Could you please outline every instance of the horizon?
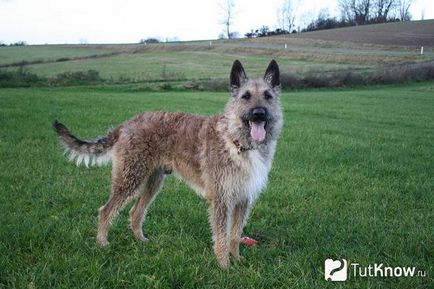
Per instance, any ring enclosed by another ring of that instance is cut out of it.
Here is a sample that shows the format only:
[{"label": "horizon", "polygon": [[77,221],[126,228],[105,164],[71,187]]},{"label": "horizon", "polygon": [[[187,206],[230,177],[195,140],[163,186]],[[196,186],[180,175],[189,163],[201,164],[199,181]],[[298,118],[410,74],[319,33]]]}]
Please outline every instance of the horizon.
[{"label": "horizon", "polygon": [[[212,1],[188,0],[181,2],[173,2],[169,0],[164,0],[146,5],[138,0],[129,0],[121,2],[116,0],[87,2],[83,0],[78,0],[74,2],[42,0],[35,3],[29,0],[0,0],[0,42],[7,44],[23,41],[28,45],[59,44],[129,44],[138,43],[141,39],[156,38],[163,42],[169,41],[186,41],[216,40],[223,31],[221,0]],[[277,11],[283,0],[269,0],[265,5],[253,5],[247,0],[235,0],[234,19],[231,30],[238,33],[243,38],[245,33],[267,25],[272,30],[278,28]],[[327,9],[330,17],[339,17],[337,0],[332,0],[317,6],[314,1],[297,1],[298,5],[294,28],[298,30],[304,28],[315,18],[322,9]],[[424,20],[434,19],[434,4],[427,0],[415,0],[411,8],[412,21],[421,20],[423,10]],[[147,11],[157,11],[154,13],[147,13]]]}]

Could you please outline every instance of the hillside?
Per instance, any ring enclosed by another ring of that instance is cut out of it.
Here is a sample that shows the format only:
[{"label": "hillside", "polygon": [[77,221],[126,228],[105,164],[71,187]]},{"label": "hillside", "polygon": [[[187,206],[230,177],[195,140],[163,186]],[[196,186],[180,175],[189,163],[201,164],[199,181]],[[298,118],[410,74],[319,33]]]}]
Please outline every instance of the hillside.
[{"label": "hillside", "polygon": [[[298,79],[305,77],[310,78],[333,79],[335,74],[356,73],[366,75],[378,71],[391,71],[392,66],[399,70],[404,64],[406,70],[414,68],[410,64],[430,65],[434,59],[434,20],[425,21],[371,25],[305,33],[294,35],[248,39],[164,43],[154,44],[102,44],[80,45],[33,45],[18,47],[0,47],[0,71],[19,71],[23,69],[40,77],[52,79],[63,79],[72,77],[70,73],[79,73],[75,77],[79,79],[84,76],[80,73],[91,70],[108,83],[138,82],[143,83],[173,82],[184,83],[198,81],[219,80],[220,86],[225,88],[229,68],[234,59],[240,59],[253,74],[263,74],[263,65],[274,58],[279,62],[282,73]],[[420,55],[419,46],[423,43],[425,50],[424,55]],[[8,81],[6,75],[3,82]]]},{"label": "hillside", "polygon": [[422,21],[416,21],[376,24],[359,26],[317,31],[302,33],[289,36],[289,37],[311,39],[330,41],[345,41],[357,43],[385,45],[410,46],[434,46],[434,20],[426,20]]}]

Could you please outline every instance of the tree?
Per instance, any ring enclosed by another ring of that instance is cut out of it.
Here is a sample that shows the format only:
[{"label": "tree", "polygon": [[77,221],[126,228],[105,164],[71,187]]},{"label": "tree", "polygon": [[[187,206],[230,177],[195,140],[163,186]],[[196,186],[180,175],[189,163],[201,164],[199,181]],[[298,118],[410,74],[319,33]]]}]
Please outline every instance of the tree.
[{"label": "tree", "polygon": [[138,42],[141,44],[150,44],[159,43],[160,41],[160,40],[156,38],[150,37],[151,38],[142,39]]},{"label": "tree", "polygon": [[270,31],[268,26],[263,26],[261,27],[257,30],[255,31],[258,36],[259,37],[263,37],[268,36]]},{"label": "tree", "polygon": [[307,27],[302,30],[303,32],[319,30],[329,29],[348,26],[351,25],[343,20],[339,21],[335,17],[331,17],[327,8],[323,9],[321,9],[316,19],[312,20],[307,26]]},{"label": "tree", "polygon": [[366,24],[369,20],[370,14],[371,4],[372,4],[370,0],[363,0],[355,1],[353,0],[354,5],[352,7],[355,18],[355,22],[360,25]]},{"label": "tree", "polygon": [[222,5],[221,6],[223,12],[223,16],[222,23],[225,27],[225,33],[227,38],[230,39],[232,38],[231,27],[231,26],[233,22],[234,13],[234,9],[235,5],[234,0],[225,0],[226,2]]},{"label": "tree", "polygon": [[352,23],[354,23],[354,19],[353,12],[351,7],[352,1],[344,0],[340,0],[338,1],[338,5],[341,15],[341,20],[345,22]]},{"label": "tree", "polygon": [[371,0],[339,0],[338,4],[342,14],[343,19],[350,23],[354,23],[357,25],[362,25],[368,23],[369,19],[370,19],[370,15],[372,4]]},{"label": "tree", "polygon": [[396,15],[400,13],[401,6],[401,2],[404,1],[405,2],[404,7],[407,7],[407,15],[408,13],[408,9],[407,2],[411,1],[413,0],[339,0],[338,4],[341,12],[342,20],[351,24],[360,25],[372,23],[382,23],[397,20]]},{"label": "tree", "polygon": [[282,29],[280,30],[288,31],[288,34],[294,26],[295,19],[297,7],[297,2],[292,0],[283,0],[280,7],[277,12],[278,16],[277,18],[278,20],[278,26]]},{"label": "tree", "polygon": [[410,7],[411,6],[413,1],[411,0],[400,0],[399,3],[399,17],[401,21],[410,21],[411,19],[411,15],[409,11]]},{"label": "tree", "polygon": [[388,21],[389,13],[393,11],[397,6],[398,8],[398,0],[377,0],[375,3],[373,9],[374,7],[376,9],[375,14],[375,22],[381,23],[386,22]]}]

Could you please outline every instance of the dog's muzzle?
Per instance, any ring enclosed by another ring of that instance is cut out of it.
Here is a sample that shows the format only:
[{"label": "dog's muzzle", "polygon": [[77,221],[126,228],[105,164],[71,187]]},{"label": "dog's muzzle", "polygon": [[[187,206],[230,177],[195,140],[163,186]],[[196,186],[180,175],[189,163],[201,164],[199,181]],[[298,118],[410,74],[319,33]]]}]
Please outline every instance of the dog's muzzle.
[{"label": "dog's muzzle", "polygon": [[264,107],[255,107],[250,111],[248,123],[250,128],[250,135],[252,139],[258,142],[261,142],[265,140],[266,136],[266,128],[269,117],[268,116],[268,112],[266,108]]},{"label": "dog's muzzle", "polygon": [[251,110],[251,114],[250,121],[254,122],[258,122],[267,121],[267,109],[263,107],[256,107]]}]

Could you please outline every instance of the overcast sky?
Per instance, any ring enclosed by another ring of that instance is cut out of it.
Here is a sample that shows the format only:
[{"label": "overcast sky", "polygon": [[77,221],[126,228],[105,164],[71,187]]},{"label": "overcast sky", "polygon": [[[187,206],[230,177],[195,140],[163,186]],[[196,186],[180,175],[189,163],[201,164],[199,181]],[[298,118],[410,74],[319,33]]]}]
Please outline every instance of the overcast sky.
[{"label": "overcast sky", "polygon": [[[0,0],[0,41],[6,43],[25,41],[30,44],[90,43],[137,43],[141,38],[157,37],[163,40],[170,39],[187,40],[216,39],[223,30],[221,4],[226,0],[159,0],[155,1],[143,0]],[[265,25],[275,29],[277,25],[277,10],[283,0],[235,0],[235,13],[233,25],[233,30],[243,35],[253,29]],[[330,15],[338,15],[336,0],[326,1],[299,1],[297,12],[296,25],[302,27],[306,24],[306,19],[312,19],[323,8],[328,8]],[[414,0],[411,11],[414,20],[420,19],[424,9],[424,19],[434,19],[434,0]]]}]

